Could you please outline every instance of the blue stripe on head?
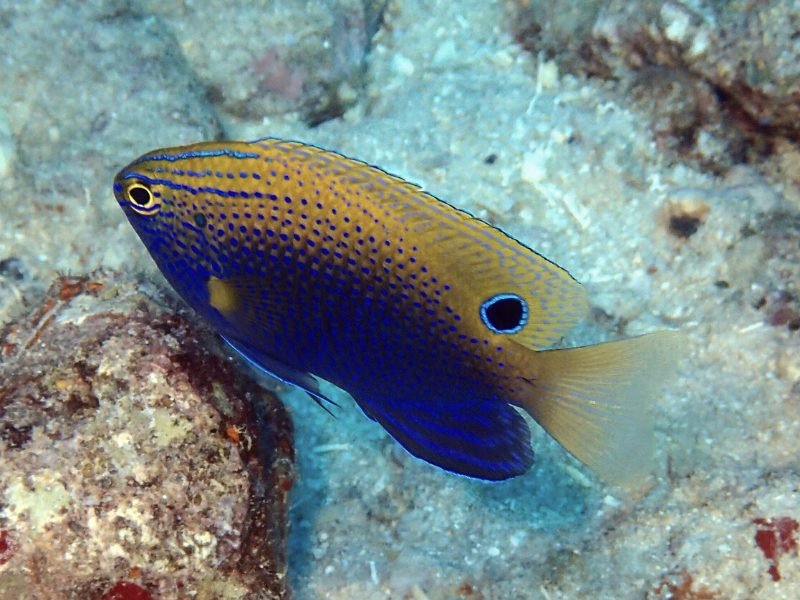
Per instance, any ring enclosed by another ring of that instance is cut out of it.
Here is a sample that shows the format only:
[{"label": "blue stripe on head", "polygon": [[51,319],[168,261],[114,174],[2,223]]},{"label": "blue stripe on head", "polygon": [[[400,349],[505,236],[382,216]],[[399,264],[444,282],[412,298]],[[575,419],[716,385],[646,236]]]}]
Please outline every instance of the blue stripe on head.
[{"label": "blue stripe on head", "polygon": [[194,195],[201,193],[205,193],[214,195],[225,198],[234,197],[249,197],[246,192],[235,190],[228,190],[206,186],[195,187],[185,184],[176,182],[169,179],[157,178],[151,177],[139,172],[127,172],[121,177],[124,179],[135,179],[146,182],[152,185],[162,185],[173,190],[184,191]]},{"label": "blue stripe on head", "polygon": [[480,315],[483,322],[492,332],[503,334],[513,334],[519,332],[528,323],[529,311],[527,303],[521,296],[511,293],[504,293],[493,296],[482,303],[480,307]]},{"label": "blue stripe on head", "polygon": [[131,166],[144,162],[153,161],[163,161],[174,162],[198,158],[216,157],[223,156],[235,159],[245,159],[260,158],[259,153],[234,151],[229,149],[222,148],[213,150],[201,150],[187,151],[173,154],[167,153],[163,153],[147,155],[141,157],[132,163]]},{"label": "blue stripe on head", "polygon": [[153,185],[163,185],[171,189],[178,190],[187,191],[191,193],[196,193],[196,189],[188,185],[177,183],[168,179],[156,178],[150,177],[141,173],[135,172],[126,172],[122,178],[125,179],[135,179],[143,181]]}]

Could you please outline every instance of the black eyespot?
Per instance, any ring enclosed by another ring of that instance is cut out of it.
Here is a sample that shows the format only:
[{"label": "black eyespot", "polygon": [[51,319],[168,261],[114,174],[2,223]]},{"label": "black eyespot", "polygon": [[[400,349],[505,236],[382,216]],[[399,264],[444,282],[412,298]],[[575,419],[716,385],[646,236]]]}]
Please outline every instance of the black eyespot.
[{"label": "black eyespot", "polygon": [[511,334],[516,333],[524,327],[528,319],[528,306],[524,299],[515,294],[499,294],[487,300],[480,306],[480,316],[485,325],[497,333]]},{"label": "black eyespot", "polygon": [[207,219],[205,215],[201,213],[196,213],[194,216],[194,221],[197,226],[201,228],[205,227],[207,223]]},{"label": "black eyespot", "polygon": [[152,192],[147,188],[141,185],[137,184],[129,188],[128,194],[131,201],[141,207],[147,207],[152,202],[153,198]]}]

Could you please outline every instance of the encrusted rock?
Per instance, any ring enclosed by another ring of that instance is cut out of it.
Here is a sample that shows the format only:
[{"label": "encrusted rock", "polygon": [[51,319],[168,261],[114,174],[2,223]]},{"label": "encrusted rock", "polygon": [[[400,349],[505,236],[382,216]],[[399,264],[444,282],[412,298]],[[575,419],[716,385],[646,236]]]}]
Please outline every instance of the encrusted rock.
[{"label": "encrusted rock", "polygon": [[790,0],[725,3],[689,0],[627,2],[623,0],[594,0],[579,5],[569,2],[542,3],[519,0],[513,3],[513,31],[518,41],[527,49],[557,61],[563,70],[627,83],[628,96],[652,114],[655,138],[663,148],[719,172],[732,164],[778,150],[785,151],[784,141],[797,145],[800,135],[800,49],[795,40],[800,19],[800,5]]},{"label": "encrusted rock", "polygon": [[91,279],[60,277],[37,310],[0,333],[0,600],[27,598],[229,598],[289,598],[286,580],[287,495],[293,480],[293,451],[290,420],[275,396],[252,384],[212,350],[214,339],[169,308],[169,301],[142,293],[137,285],[100,272]]}]

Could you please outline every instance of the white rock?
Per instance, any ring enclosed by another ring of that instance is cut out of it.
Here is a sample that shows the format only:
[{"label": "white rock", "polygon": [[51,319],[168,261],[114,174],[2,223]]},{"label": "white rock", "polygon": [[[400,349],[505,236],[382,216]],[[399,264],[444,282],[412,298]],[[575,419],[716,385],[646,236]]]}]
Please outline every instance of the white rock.
[{"label": "white rock", "polygon": [[543,180],[547,177],[546,158],[546,151],[542,148],[538,148],[532,152],[525,153],[523,157],[520,174],[523,181],[535,185]]}]

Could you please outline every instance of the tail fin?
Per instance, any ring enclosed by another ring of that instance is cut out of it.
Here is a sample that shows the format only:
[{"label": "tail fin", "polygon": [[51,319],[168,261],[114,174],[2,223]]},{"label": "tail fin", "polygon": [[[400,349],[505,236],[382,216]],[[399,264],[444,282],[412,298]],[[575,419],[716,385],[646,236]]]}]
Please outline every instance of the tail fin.
[{"label": "tail fin", "polygon": [[619,485],[631,485],[652,467],[652,444],[653,434],[651,405],[662,383],[673,370],[682,352],[684,337],[679,332],[663,331],[639,337],[592,346],[536,352],[537,376],[534,382],[536,392],[522,405],[561,445],[603,479]]}]

